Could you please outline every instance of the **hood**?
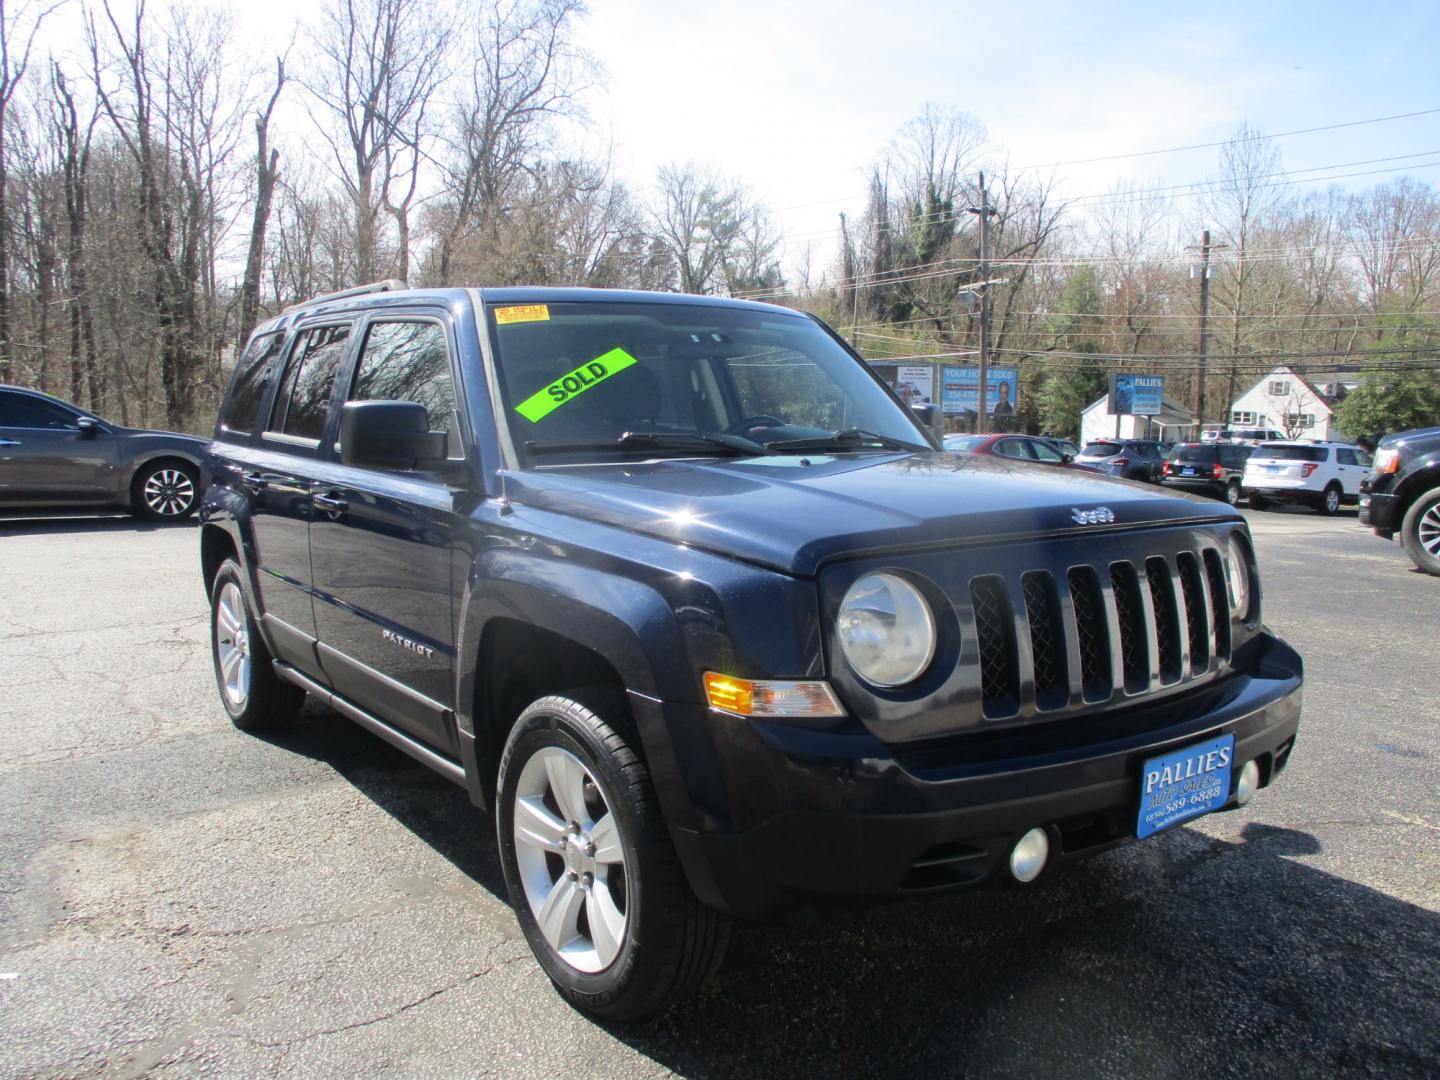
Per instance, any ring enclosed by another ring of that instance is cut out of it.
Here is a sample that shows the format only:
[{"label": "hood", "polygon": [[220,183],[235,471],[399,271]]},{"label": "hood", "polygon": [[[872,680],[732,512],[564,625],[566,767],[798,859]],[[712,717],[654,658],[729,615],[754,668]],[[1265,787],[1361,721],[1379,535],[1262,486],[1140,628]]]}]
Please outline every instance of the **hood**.
[{"label": "hood", "polygon": [[[811,576],[826,559],[888,550],[974,542],[1005,543],[1042,534],[1100,531],[1205,519],[1234,520],[1241,516],[1225,504],[1087,472],[974,455],[926,452],[690,460],[557,467],[504,474],[506,496],[514,503],[579,517],[709,550],[800,576]],[[1103,507],[1112,511],[1114,521],[1087,519],[1083,513]]]}]

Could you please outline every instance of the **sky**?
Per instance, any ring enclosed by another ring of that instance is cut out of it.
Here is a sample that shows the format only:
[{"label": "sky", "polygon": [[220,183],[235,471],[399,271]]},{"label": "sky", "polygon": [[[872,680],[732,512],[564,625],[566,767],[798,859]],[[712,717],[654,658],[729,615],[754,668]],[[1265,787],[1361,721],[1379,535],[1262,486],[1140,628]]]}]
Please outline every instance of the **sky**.
[{"label": "sky", "polygon": [[[1195,4],[952,1],[746,0],[702,4],[683,0],[591,0],[577,39],[600,64],[600,78],[584,100],[589,125],[577,137],[591,153],[610,156],[619,175],[639,190],[652,185],[659,164],[693,161],[744,181],[785,234],[791,262],[806,242],[816,243],[821,265],[834,252],[839,211],[861,212],[868,169],[902,125],[928,103],[967,110],[985,125],[993,155],[1054,182],[1065,197],[1104,193],[1119,183],[1186,184],[1215,171],[1215,147],[1081,164],[1075,161],[1224,141],[1245,121],[1272,134],[1431,110],[1429,115],[1276,138],[1286,170],[1316,169],[1315,177],[1378,171],[1335,181],[1363,188],[1405,172],[1440,185],[1440,2],[1432,0],[1367,4],[1276,0]],[[321,0],[250,0],[235,9],[245,53],[261,56],[283,50],[294,35],[291,71],[304,47],[298,27],[314,19]],[[292,99],[285,120],[290,148],[308,136],[303,108]],[[50,41],[62,50],[76,42],[74,2]]]}]

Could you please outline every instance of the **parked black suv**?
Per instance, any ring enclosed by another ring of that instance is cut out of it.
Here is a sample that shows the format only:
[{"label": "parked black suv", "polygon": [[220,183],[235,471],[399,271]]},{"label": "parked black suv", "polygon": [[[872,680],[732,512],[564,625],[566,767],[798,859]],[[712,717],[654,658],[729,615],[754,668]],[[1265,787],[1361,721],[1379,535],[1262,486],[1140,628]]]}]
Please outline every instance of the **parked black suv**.
[{"label": "parked black suv", "polygon": [[944,453],[880,379],[816,318],[780,307],[703,297],[563,289],[371,290],[307,303],[258,328],[242,357],[209,450],[201,549],[220,697],[241,729],[287,722],[307,691],[465,788],[495,818],[501,859],[519,923],[544,970],[574,1004],[611,1018],[644,1016],[701,985],[721,961],[729,915],[758,916],[806,899],[909,896],[996,881],[1031,883],[1055,865],[1248,799],[1284,768],[1300,723],[1301,658],[1260,623],[1260,585],[1247,526],[1235,511],[1046,465]]},{"label": "parked black suv", "polygon": [[1440,576],[1440,427],[1398,433],[1384,438],[1378,446],[1372,472],[1360,487],[1360,522],[1371,526],[1376,535],[1391,540],[1398,531],[1406,551],[1419,569]]},{"label": "parked black suv", "polygon": [[1246,462],[1255,448],[1242,444],[1225,442],[1177,443],[1164,462],[1161,477],[1162,485],[1223,499],[1233,507],[1240,501]]}]

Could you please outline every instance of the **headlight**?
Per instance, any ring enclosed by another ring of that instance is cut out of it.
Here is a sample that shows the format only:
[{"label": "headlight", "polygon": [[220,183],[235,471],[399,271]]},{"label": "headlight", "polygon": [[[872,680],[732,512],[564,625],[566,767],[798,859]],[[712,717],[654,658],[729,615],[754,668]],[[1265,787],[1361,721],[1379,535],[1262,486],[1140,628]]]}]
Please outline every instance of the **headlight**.
[{"label": "headlight", "polygon": [[1391,448],[1386,448],[1378,451],[1375,457],[1373,467],[1375,472],[1381,474],[1392,474],[1398,471],[1400,456],[1399,450]]},{"label": "headlight", "polygon": [[1242,618],[1249,612],[1251,588],[1249,564],[1244,544],[1238,535],[1232,535],[1228,541],[1225,571],[1228,597],[1231,613],[1233,618]]},{"label": "headlight", "polygon": [[933,658],[936,639],[935,623],[930,607],[917,589],[899,576],[887,573],[865,575],[853,584],[843,598],[838,614],[838,631],[841,648],[850,666],[866,681],[879,687],[896,687],[912,681],[923,672]]}]

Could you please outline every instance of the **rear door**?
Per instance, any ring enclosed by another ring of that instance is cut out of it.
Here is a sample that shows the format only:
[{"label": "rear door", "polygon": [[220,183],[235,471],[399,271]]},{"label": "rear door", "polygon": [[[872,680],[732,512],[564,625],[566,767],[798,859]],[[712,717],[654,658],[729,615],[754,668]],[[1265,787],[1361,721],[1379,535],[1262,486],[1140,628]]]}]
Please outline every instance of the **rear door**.
[{"label": "rear door", "polygon": [[1370,458],[1360,450],[1349,448],[1336,448],[1337,471],[1344,493],[1348,496],[1358,496],[1361,482],[1367,477],[1371,466]]},{"label": "rear door", "polygon": [[314,474],[321,463],[321,443],[326,438],[337,377],[351,343],[352,323],[348,320],[307,323],[294,335],[267,422],[259,438],[258,453],[247,455],[238,480],[250,504],[257,581],[265,623],[281,656],[313,676],[322,677],[314,649],[316,638],[309,536]]},{"label": "rear door", "polygon": [[453,723],[456,630],[453,598],[465,583],[452,580],[452,546],[464,485],[466,448],[457,414],[453,329],[445,312],[418,310],[412,314],[375,316],[363,327],[360,350],[344,396],[348,400],[392,400],[418,402],[426,406],[431,430],[446,431],[453,466],[441,470],[362,469],[344,465],[336,446],[316,487],[310,537],[320,658],[331,686],[351,701],[455,758],[460,753]]}]

